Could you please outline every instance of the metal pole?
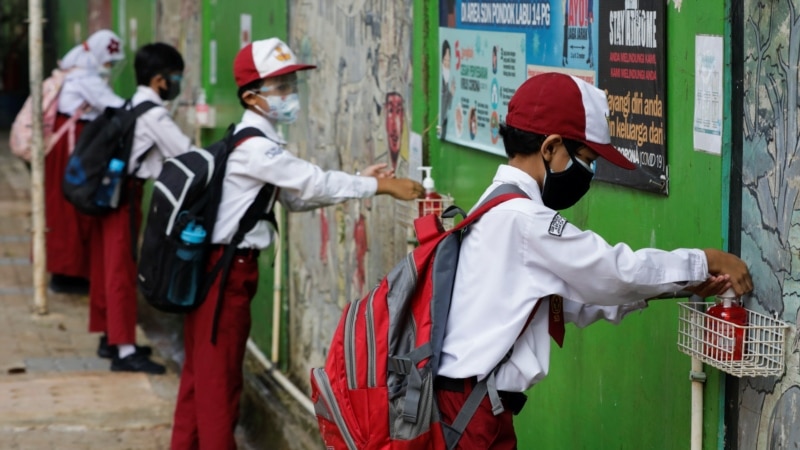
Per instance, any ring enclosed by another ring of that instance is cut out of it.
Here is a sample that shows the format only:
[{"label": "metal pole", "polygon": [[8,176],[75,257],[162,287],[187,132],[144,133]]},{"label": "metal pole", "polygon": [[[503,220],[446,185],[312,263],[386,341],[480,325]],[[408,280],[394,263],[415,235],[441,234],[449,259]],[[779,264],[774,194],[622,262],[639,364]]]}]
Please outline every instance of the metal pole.
[{"label": "metal pole", "polygon": [[44,161],[42,95],[41,87],[43,78],[43,17],[42,0],[28,0],[29,20],[29,31],[30,91],[33,110],[32,131],[31,174],[31,188],[33,243],[33,283],[35,312],[41,315],[48,314],[46,283],[45,225],[44,197]]}]

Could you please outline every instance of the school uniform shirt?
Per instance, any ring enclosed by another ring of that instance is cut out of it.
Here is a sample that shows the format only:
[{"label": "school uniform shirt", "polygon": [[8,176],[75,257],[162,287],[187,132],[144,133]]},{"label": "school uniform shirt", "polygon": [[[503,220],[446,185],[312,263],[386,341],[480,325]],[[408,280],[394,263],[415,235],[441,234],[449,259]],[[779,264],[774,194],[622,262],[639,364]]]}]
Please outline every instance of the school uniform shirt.
[{"label": "school uniform shirt", "polygon": [[[645,299],[700,283],[709,276],[704,252],[694,249],[679,249],[672,251],[645,249],[634,251],[623,242],[612,247],[600,236],[590,231],[583,231],[567,222],[556,212],[543,204],[537,182],[526,173],[504,164],[498,170],[493,182],[480,200],[501,184],[515,184],[531,198],[510,200],[492,209],[473,225],[462,244],[444,342],[439,374],[451,378],[486,377],[513,346],[511,357],[496,373],[498,390],[522,392],[545,377],[549,370],[550,340],[548,329],[549,302],[551,294],[563,297],[564,320],[582,328],[601,319],[617,324],[629,313],[646,307]],[[522,331],[537,302],[542,302],[528,327]]]},{"label": "school uniform shirt", "polygon": [[[221,201],[212,238],[214,244],[229,244],[235,232],[240,219],[255,199],[261,188],[267,183],[275,185],[280,190],[277,199],[288,211],[306,211],[356,198],[365,198],[375,195],[378,181],[373,177],[358,176],[332,170],[327,171],[314,164],[297,157],[285,149],[286,142],[280,137],[271,122],[255,112],[246,109],[241,121],[236,127],[236,131],[249,127],[258,128],[267,137],[255,137],[247,139],[231,153],[228,160]],[[247,234],[239,247],[261,249],[268,247],[274,238],[272,226],[266,221],[259,221],[255,227]]]},{"label": "school uniform shirt", "polygon": [[81,115],[81,120],[91,121],[98,116],[108,107],[119,107],[123,105],[125,100],[114,93],[106,80],[101,77],[96,71],[77,67],[71,69],[66,73],[58,101],[58,112],[71,116],[84,104],[88,105],[90,109]]},{"label": "school uniform shirt", "polygon": [[[132,174],[136,171],[136,176],[143,179],[152,178],[157,178],[163,166],[163,161],[167,158],[177,156],[193,148],[190,138],[186,136],[170,116],[169,112],[164,106],[164,102],[152,88],[139,85],[130,103],[134,107],[146,101],[151,101],[157,105],[144,113],[137,119],[128,170]],[[136,170],[137,159],[146,154],[137,172]]]}]

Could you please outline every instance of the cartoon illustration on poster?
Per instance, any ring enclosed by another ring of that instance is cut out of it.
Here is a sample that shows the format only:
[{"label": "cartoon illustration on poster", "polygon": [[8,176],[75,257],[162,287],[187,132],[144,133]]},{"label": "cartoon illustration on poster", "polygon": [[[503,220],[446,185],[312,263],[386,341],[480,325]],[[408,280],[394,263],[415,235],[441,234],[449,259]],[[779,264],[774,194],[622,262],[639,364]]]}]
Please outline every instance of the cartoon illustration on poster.
[{"label": "cartoon illustration on poster", "polygon": [[[605,90],[616,107],[609,110],[612,142],[640,167],[633,171],[623,171],[607,164],[599,164],[596,179],[646,190],[666,193],[666,159],[664,141],[664,95],[663,3],[652,0],[604,0],[602,6],[598,0],[535,0],[523,2],[508,0],[440,0],[439,40],[440,48],[439,135],[442,140],[500,155],[505,154],[498,130],[507,112],[508,102],[518,86],[528,78],[544,72],[561,72],[580,78]],[[642,132],[648,136],[643,140],[639,136]],[[627,102],[629,111],[623,111]]]},{"label": "cartoon illustration on poster", "polygon": [[506,115],[508,103],[516,87],[526,79],[526,68],[524,60],[525,45],[524,34],[462,31],[457,29],[440,29],[441,57],[440,138],[497,154],[505,154],[499,139],[499,122]]},{"label": "cartoon illustration on poster", "polygon": [[595,14],[593,0],[544,0],[526,2],[491,0],[440,0],[440,114],[439,127],[441,139],[500,155],[505,154],[499,134],[499,126],[504,120],[509,100],[520,84],[537,73],[556,70],[574,75],[595,83],[595,73],[592,69],[596,56],[591,41],[597,37],[590,24]]}]

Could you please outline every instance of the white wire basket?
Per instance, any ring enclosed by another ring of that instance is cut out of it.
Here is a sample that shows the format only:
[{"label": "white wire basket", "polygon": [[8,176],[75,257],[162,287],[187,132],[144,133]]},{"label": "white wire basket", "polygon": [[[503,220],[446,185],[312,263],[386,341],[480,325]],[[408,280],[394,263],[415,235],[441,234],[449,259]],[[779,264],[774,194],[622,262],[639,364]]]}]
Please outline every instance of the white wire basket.
[{"label": "white wire basket", "polygon": [[[413,226],[414,220],[422,215],[426,215],[432,213],[436,213],[440,214],[453,204],[453,198],[448,195],[442,195],[442,199],[417,199],[413,202],[409,201],[397,201],[396,206],[397,221],[401,225],[410,229],[413,235]],[[453,219],[443,219],[442,222],[445,229],[450,229],[453,225]]]},{"label": "white wire basket", "polygon": [[747,326],[742,326],[725,321],[705,313],[715,303],[701,302],[681,302],[679,316],[678,346],[681,351],[735,377],[779,376],[785,371],[785,343],[788,325],[780,320],[747,309]]}]

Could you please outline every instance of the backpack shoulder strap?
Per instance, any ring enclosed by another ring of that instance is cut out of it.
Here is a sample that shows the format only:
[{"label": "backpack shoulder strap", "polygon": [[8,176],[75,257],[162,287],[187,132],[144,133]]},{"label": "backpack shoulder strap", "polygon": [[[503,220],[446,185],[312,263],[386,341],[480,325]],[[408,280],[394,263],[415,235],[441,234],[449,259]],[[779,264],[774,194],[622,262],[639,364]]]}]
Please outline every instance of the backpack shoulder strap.
[{"label": "backpack shoulder strap", "polygon": [[[219,292],[212,322],[211,343],[215,345],[219,318],[224,297],[224,286],[226,285],[231,265],[235,256],[235,252],[247,233],[253,229],[258,222],[264,218],[266,208],[270,208],[276,194],[277,188],[271,184],[265,184],[259,191],[257,195],[240,220],[236,231],[230,242],[226,247],[221,258],[212,270],[209,279],[214,280],[219,273],[221,277]],[[232,134],[230,151],[232,151],[247,139],[254,137],[266,137],[262,131],[253,127],[248,127]]]},{"label": "backpack shoulder strap", "polygon": [[266,137],[265,133],[257,128],[253,127],[245,127],[237,132],[233,132],[231,138],[233,145],[231,146],[231,150],[235,149],[245,141],[253,137]]},{"label": "backpack shoulder strap", "polygon": [[132,108],[134,118],[137,118],[146,112],[154,107],[159,106],[155,102],[151,101],[145,101]]},{"label": "backpack shoulder strap", "polygon": [[502,184],[496,188],[480,203],[476,209],[465,217],[452,231],[457,231],[465,228],[482,217],[487,212],[494,207],[509,200],[520,198],[530,198],[522,189],[515,185],[511,184]]},{"label": "backpack shoulder strap", "polygon": [[[449,450],[455,448],[468,424],[485,396],[489,397],[492,410],[495,415],[500,414],[504,409],[496,385],[496,373],[501,365],[510,358],[511,350],[509,350],[501,362],[495,366],[488,376],[476,384],[452,424],[442,423],[446,445]],[[463,220],[454,230],[461,230],[477,220],[492,208],[506,201],[517,198],[530,198],[522,189],[515,185],[509,184],[502,184],[494,190],[479,204],[477,208]],[[539,305],[535,308],[528,320],[532,317]]]}]

